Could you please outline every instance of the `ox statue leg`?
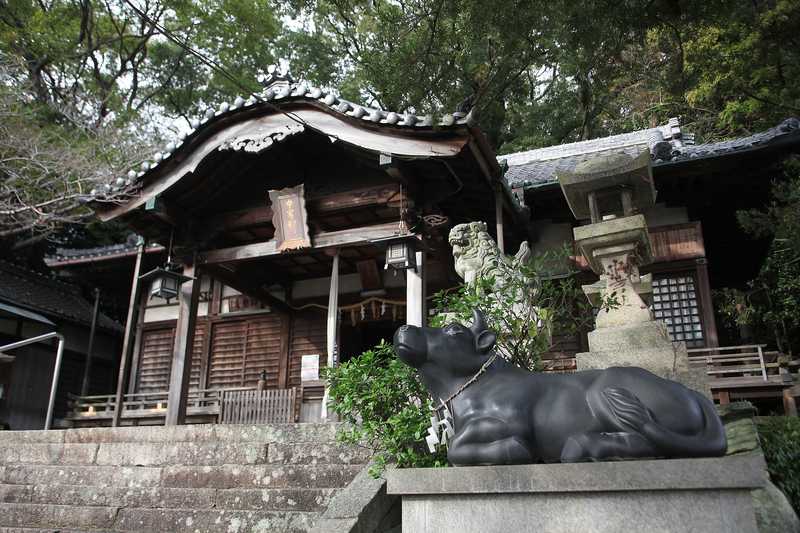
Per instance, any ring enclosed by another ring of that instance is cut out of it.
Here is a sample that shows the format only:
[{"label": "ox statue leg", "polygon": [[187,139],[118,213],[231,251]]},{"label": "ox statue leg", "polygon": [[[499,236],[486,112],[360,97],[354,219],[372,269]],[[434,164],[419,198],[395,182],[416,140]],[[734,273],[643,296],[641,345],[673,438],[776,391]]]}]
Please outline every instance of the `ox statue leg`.
[{"label": "ox statue leg", "polygon": [[658,456],[656,448],[643,436],[636,433],[623,432],[605,433],[600,432],[596,433],[586,433],[574,435],[568,438],[564,445],[561,455],[561,462],[572,462],[593,461],[613,459],[642,458],[649,458]]},{"label": "ox statue leg", "polygon": [[519,464],[532,463],[534,459],[526,443],[520,438],[509,433],[508,424],[499,419],[487,417],[467,423],[453,439],[449,445],[448,452],[448,459],[451,464],[458,466],[475,465]]}]

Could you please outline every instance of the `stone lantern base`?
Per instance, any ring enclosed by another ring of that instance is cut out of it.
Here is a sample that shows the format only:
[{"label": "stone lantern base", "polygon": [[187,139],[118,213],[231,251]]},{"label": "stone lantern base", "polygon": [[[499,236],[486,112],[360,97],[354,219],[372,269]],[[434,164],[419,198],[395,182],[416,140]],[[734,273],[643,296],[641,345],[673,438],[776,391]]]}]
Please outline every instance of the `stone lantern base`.
[{"label": "stone lantern base", "polygon": [[660,321],[652,321],[598,329],[588,333],[589,351],[576,354],[577,370],[601,369],[617,366],[635,366],[643,368],[661,377],[679,382],[692,389],[702,393],[711,399],[711,393],[704,367],[694,367],[689,365],[687,348],[683,342],[673,343],[669,338],[665,324]]}]

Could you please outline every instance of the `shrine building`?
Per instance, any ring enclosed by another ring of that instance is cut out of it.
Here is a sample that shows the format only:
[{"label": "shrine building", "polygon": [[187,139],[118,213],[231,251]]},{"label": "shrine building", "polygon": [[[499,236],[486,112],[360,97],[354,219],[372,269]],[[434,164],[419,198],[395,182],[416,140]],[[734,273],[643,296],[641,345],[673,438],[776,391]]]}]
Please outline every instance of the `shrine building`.
[{"label": "shrine building", "polygon": [[[715,399],[722,403],[737,399],[764,400],[790,407],[791,368],[779,365],[775,349],[721,336],[714,316],[712,288],[739,286],[756,274],[766,251],[765,244],[748,240],[736,225],[736,210],[765,206],[780,162],[800,148],[800,121],[791,118],[771,130],[721,143],[697,144],[675,118],[664,125],[604,138],[498,156],[470,114],[459,112],[436,117],[381,111],[341,99],[332,93],[274,72],[258,96],[223,104],[192,123],[193,129],[136,169],[93,193],[90,205],[102,221],[120,221],[143,239],[112,250],[61,250],[46,262],[62,275],[82,277],[127,304],[116,391],[106,395],[75,398],[67,423],[78,425],[170,424],[237,421],[317,421],[327,418],[320,368],[340,363],[390,337],[399,325],[425,323],[428,303],[435,292],[459,285],[447,236],[454,224],[484,220],[500,249],[512,255],[525,240],[535,252],[571,244],[575,220],[558,185],[557,175],[598,154],[649,152],[657,202],[645,212],[655,261],[642,270],[652,276],[654,317],[665,321],[673,342],[685,342],[697,364],[707,365]],[[586,331],[574,336],[555,336],[552,349],[545,357],[545,372],[574,372],[576,353],[586,350]],[[235,412],[255,389],[273,391],[272,412],[244,416]],[[581,283],[597,280],[578,253],[574,258]],[[730,354],[742,359],[741,368],[730,367]]]}]

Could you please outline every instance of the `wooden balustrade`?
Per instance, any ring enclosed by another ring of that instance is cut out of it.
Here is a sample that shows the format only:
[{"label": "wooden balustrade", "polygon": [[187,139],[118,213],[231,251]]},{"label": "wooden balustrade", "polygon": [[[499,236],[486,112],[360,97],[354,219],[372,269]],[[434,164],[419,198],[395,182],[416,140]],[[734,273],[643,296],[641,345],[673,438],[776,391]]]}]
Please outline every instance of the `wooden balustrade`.
[{"label": "wooden balustrade", "polygon": [[[258,391],[253,388],[241,387],[224,389],[197,389],[189,391],[187,401],[187,416],[194,417],[201,421],[224,423],[248,423],[293,422],[295,418],[297,396],[294,389]],[[74,422],[87,423],[97,420],[97,425],[102,425],[112,418],[116,410],[115,395],[76,396],[68,394],[70,412],[66,418]],[[137,420],[149,419],[160,420],[165,417],[168,403],[168,393],[164,391],[127,394],[123,396],[122,419]]]},{"label": "wooden balustrade", "polygon": [[267,390],[221,390],[220,398],[219,422],[229,424],[253,424],[276,423],[289,423],[295,421],[296,388],[289,389]]},{"label": "wooden balustrade", "polygon": [[[690,365],[706,365],[708,374],[712,379],[721,379],[730,377],[753,378],[759,378],[763,381],[769,381],[768,370],[777,369],[779,365],[775,361],[778,352],[764,352],[765,345],[742,345],[740,346],[688,349]],[[772,359],[768,363],[767,359]]]},{"label": "wooden balustrade", "polygon": [[733,400],[753,400],[780,397],[784,388],[792,386],[792,378],[787,369],[782,369],[778,360],[780,353],[776,351],[764,351],[765,345],[743,345],[737,346],[710,348],[688,349],[690,364],[694,366],[704,366],[709,379],[709,385],[714,397],[722,404],[726,404]]}]

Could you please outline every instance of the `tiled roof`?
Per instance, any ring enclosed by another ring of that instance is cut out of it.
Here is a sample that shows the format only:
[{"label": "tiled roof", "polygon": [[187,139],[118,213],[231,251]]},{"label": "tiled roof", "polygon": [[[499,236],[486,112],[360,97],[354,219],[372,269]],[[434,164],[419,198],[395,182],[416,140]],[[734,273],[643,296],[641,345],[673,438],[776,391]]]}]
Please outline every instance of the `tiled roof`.
[{"label": "tiled roof", "polygon": [[656,165],[663,165],[704,158],[715,157],[774,145],[780,142],[800,143],[800,119],[793,117],[784,120],[777,126],[752,135],[720,142],[685,147],[668,160],[656,161]]},{"label": "tiled roof", "polygon": [[191,132],[179,134],[178,138],[167,143],[162,150],[140,164],[140,168],[129,170],[126,175],[91,191],[88,201],[95,197],[104,197],[128,190],[145,175],[152,171],[171,158],[180,147],[195,137],[197,133],[208,125],[243,111],[259,108],[278,108],[287,103],[310,102],[323,106],[332,112],[348,119],[356,119],[365,123],[381,124],[391,129],[411,131],[439,131],[458,126],[470,125],[474,122],[472,113],[458,111],[435,117],[431,115],[418,116],[414,113],[387,111],[366,106],[340,98],[330,90],[313,86],[305,81],[295,82],[289,74],[273,70],[268,75],[259,80],[265,88],[258,94],[235,98],[232,102],[223,102],[217,108],[209,107],[202,116],[191,120]]},{"label": "tiled roof", "polygon": [[677,164],[685,161],[716,157],[772,145],[778,142],[789,141],[800,143],[800,120],[790,117],[776,127],[750,136],[714,143],[693,145],[693,135],[682,133],[677,119],[671,119],[667,125],[613,136],[515,153],[497,157],[501,162],[505,160],[509,168],[504,176],[511,187],[534,188],[556,183],[556,170],[573,170],[577,164],[593,155],[611,152],[621,152],[634,156],[646,147],[650,149],[654,167]]},{"label": "tiled roof", "polygon": [[[138,246],[138,240],[135,235],[131,237],[126,242],[122,243],[89,248],[57,248],[54,254],[46,256],[44,259],[46,265],[50,267],[63,266],[67,264],[85,263],[131,256],[136,254]],[[164,247],[156,243],[150,243],[147,247],[146,253],[164,251]]]},{"label": "tiled roof", "polygon": [[[52,318],[62,319],[87,325],[91,323],[93,305],[81,296],[79,288],[73,285],[62,282],[5,261],[0,261],[0,300],[8,302],[14,305],[44,314]],[[122,328],[119,324],[100,312],[98,319],[98,326],[103,329],[117,331]]]}]

